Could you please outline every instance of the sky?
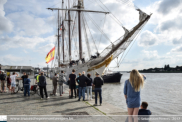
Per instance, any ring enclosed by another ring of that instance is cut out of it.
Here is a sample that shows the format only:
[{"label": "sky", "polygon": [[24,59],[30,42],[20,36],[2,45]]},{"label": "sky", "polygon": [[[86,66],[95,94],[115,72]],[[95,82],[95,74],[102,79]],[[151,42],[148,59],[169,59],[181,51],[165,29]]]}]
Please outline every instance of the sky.
[{"label": "sky", "polygon": [[[151,18],[134,41],[131,44],[125,52],[121,63],[118,68],[112,70],[128,71],[134,69],[142,69],[160,67],[164,67],[165,64],[169,64],[171,67],[182,66],[182,21],[182,1],[180,0],[116,0],[101,0],[104,5],[101,4],[100,0],[85,0],[84,4],[86,9],[102,10],[105,5],[114,16],[119,20],[119,25],[117,20],[114,20],[112,15],[106,15],[106,21],[104,22],[105,15],[90,14],[90,15],[104,31],[107,36],[113,42],[124,34],[122,27],[123,26],[130,30],[139,22],[139,13],[134,9],[134,5],[148,14],[152,14]],[[56,12],[47,10],[48,7],[61,7],[61,0],[0,0],[0,64],[5,65],[18,65],[25,66],[30,65],[36,67],[46,67],[45,58],[48,52],[54,47],[56,39],[57,29],[57,23]],[[97,45],[100,52],[111,43],[106,38],[102,37],[101,42]],[[100,40],[100,35],[98,32],[88,19],[88,24],[90,24],[91,31],[95,40]],[[92,55],[94,52],[94,45],[90,44]],[[112,62],[111,67],[115,67],[116,63]],[[51,63],[47,64],[51,67]]]}]

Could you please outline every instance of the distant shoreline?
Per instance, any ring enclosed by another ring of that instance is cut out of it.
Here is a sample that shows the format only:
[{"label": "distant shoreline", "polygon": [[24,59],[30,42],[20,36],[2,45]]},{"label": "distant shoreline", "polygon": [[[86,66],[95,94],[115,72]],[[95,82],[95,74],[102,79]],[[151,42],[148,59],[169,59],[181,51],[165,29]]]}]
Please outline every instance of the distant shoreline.
[{"label": "distant shoreline", "polygon": [[141,73],[182,73],[182,71],[158,71],[154,72],[150,71],[138,71]]}]

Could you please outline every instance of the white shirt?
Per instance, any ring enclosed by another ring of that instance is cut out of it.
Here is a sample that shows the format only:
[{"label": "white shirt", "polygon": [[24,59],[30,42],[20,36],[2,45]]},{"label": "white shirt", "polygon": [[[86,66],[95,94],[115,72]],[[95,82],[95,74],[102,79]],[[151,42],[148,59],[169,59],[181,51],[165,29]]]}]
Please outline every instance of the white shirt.
[{"label": "white shirt", "polygon": [[11,78],[11,82],[16,84],[16,79],[17,75],[11,75],[10,78]]}]

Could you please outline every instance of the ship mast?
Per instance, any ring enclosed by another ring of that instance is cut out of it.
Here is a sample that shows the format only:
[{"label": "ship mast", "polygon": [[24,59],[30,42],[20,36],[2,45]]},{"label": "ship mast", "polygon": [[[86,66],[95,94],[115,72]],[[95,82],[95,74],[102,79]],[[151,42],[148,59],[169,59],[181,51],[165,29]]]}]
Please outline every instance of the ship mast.
[{"label": "ship mast", "polygon": [[[69,33],[68,31],[69,35],[69,61],[71,61],[71,28],[70,30],[71,26],[70,28],[71,24],[70,21],[71,23],[70,11],[68,11],[68,29]],[[70,1],[68,0],[68,8],[70,8]]]},{"label": "ship mast", "polygon": [[59,24],[59,9],[58,11],[58,67],[60,67],[60,49],[59,36],[60,25]]},{"label": "ship mast", "polygon": [[70,23],[71,19],[70,15],[70,11],[74,11],[78,12],[78,32],[79,34],[78,33],[79,39],[79,59],[82,59],[83,58],[82,53],[83,53],[82,48],[82,38],[81,33],[82,35],[81,30],[81,12],[89,12],[100,13],[109,14],[109,12],[100,11],[88,10],[82,9],[84,8],[84,4],[83,0],[78,0],[78,5],[73,7],[76,7],[77,9],[70,8],[66,9],[68,8],[65,9],[63,8],[64,0],[62,0],[62,9],[58,8],[48,8],[46,9],[53,10],[62,10],[62,34],[63,48],[62,46],[63,52],[63,64],[64,62],[64,25],[63,12],[64,10],[68,11],[68,24],[69,24],[68,26],[69,30],[68,28],[69,32],[69,58],[70,56],[69,60],[71,60],[71,40]]},{"label": "ship mast", "polygon": [[83,4],[83,0],[78,0],[78,7],[77,5],[78,13],[78,25],[79,39],[79,59],[81,60],[83,58],[82,55],[82,42],[81,29],[81,11],[78,10],[84,7]]}]

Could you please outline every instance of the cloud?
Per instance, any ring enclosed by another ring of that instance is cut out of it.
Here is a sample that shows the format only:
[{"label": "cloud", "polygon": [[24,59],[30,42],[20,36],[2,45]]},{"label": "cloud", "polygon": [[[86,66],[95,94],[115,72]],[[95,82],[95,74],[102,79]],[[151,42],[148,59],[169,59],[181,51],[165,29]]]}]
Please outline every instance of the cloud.
[{"label": "cloud", "polygon": [[[44,34],[49,33],[53,31],[53,27],[50,26],[46,21],[47,21],[46,18],[37,17],[34,15],[30,14],[27,12],[14,12],[16,13],[12,13],[7,16],[13,23],[14,21],[14,33],[15,33],[22,36],[38,36]],[[51,19],[50,17],[49,20]]]},{"label": "cloud", "polygon": [[143,50],[142,53],[144,58],[143,59],[144,61],[148,61],[155,60],[153,61],[160,60],[172,59],[172,56],[166,55],[161,55],[163,56],[158,55],[158,51],[156,50],[151,51]]},{"label": "cloud", "polygon": [[178,39],[176,38],[172,41],[174,45],[182,44],[182,35],[181,38]]},{"label": "cloud", "polygon": [[1,45],[0,46],[0,50],[7,50],[11,48],[21,48],[19,47],[33,49],[34,47],[40,43],[47,41],[43,38],[37,37],[30,38],[28,37],[14,36],[16,37],[10,37],[6,36],[8,37],[1,37],[0,40]]},{"label": "cloud", "polygon": [[177,47],[172,49],[171,52],[180,52],[181,54],[182,50],[182,45],[181,45]]},{"label": "cloud", "polygon": [[8,1],[6,0],[0,0],[0,34],[2,34],[6,32],[11,32],[13,28],[13,25],[9,19],[5,17],[4,6],[4,4]]},{"label": "cloud", "polygon": [[177,17],[171,20],[163,21],[165,22],[161,23],[160,28],[161,31],[172,30],[172,31],[176,31],[177,30],[175,29],[180,30],[182,29],[182,25],[181,20],[182,20],[182,16],[177,16]]},{"label": "cloud", "polygon": [[163,14],[164,15],[166,15],[167,14],[175,8],[179,6],[180,6],[181,2],[182,4],[181,0],[162,0],[160,4],[159,3],[158,12],[159,12]]},{"label": "cloud", "polygon": [[139,37],[138,42],[139,47],[140,46],[145,46],[143,47],[156,45],[158,44],[158,37],[154,34],[151,32],[147,30],[143,32],[142,33]]},{"label": "cloud", "polygon": [[1,57],[1,63],[3,64],[14,65],[15,64],[20,65],[21,64],[22,65],[24,58],[15,56],[10,54],[6,55]]}]

